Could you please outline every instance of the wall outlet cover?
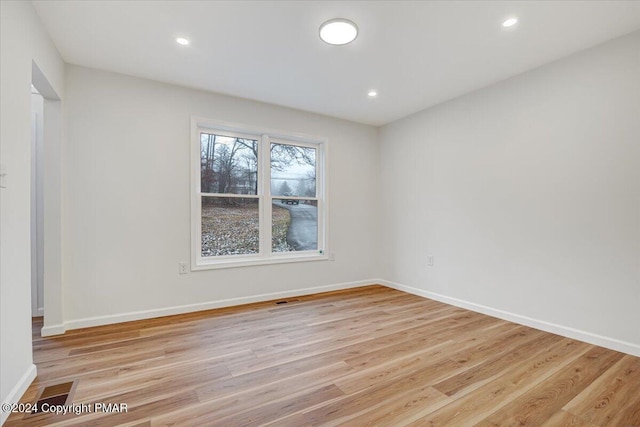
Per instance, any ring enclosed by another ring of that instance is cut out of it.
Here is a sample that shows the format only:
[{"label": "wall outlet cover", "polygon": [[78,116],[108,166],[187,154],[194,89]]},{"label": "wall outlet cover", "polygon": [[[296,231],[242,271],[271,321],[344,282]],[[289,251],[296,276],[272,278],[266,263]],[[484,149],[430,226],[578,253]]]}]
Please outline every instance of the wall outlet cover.
[{"label": "wall outlet cover", "polygon": [[187,268],[187,264],[183,262],[181,262],[178,264],[178,268],[179,274],[187,274],[188,270]]}]

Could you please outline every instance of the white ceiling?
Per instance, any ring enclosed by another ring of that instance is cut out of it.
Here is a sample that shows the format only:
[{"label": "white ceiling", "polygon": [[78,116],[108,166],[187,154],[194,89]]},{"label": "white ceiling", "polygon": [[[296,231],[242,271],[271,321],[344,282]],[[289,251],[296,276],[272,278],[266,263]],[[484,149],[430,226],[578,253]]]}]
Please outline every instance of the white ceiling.
[{"label": "white ceiling", "polygon": [[[381,125],[615,37],[640,29],[640,1],[234,1],[67,1],[46,0],[34,2],[37,11],[66,62],[300,109],[373,125]],[[343,46],[329,46],[318,38],[320,23],[335,17],[349,18],[358,24],[361,33],[353,43]],[[515,28],[506,31],[500,23],[513,14],[521,20]],[[189,47],[180,46],[174,41],[180,35],[192,40]],[[380,95],[375,99],[369,99],[366,92],[375,88]]]}]

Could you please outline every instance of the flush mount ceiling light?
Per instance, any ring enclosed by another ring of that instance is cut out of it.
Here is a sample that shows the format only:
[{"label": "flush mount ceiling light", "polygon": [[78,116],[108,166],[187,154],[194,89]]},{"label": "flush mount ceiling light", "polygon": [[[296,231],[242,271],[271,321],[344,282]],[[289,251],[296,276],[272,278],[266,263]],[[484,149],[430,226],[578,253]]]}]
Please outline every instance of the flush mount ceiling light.
[{"label": "flush mount ceiling light", "polygon": [[373,98],[377,97],[377,91],[373,90],[370,90],[368,93],[368,97]]},{"label": "flush mount ceiling light", "polygon": [[516,17],[512,17],[507,19],[502,23],[502,26],[505,28],[513,27],[518,22],[518,18]]},{"label": "flush mount ceiling light", "polygon": [[177,37],[179,38],[176,38],[176,42],[181,45],[184,46],[188,45],[189,44],[189,40],[185,38],[181,37]]},{"label": "flush mount ceiling light", "polygon": [[320,27],[319,34],[321,39],[325,42],[332,45],[344,45],[354,41],[358,33],[358,28],[355,23],[347,19],[339,18],[333,19],[324,22]]}]

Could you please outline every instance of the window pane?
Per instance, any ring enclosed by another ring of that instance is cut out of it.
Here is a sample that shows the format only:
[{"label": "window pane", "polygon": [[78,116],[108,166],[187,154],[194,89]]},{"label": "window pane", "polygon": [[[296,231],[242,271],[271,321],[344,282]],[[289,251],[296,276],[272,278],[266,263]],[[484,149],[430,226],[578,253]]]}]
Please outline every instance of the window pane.
[{"label": "window pane", "polygon": [[318,250],[318,216],[317,201],[313,200],[295,200],[281,198],[283,199],[273,199],[272,210],[272,252],[284,252]]},{"label": "window pane", "polygon": [[202,253],[202,257],[229,255],[255,254],[259,252],[259,202],[257,198],[217,197],[202,197],[201,205],[202,209]]},{"label": "window pane", "polygon": [[316,148],[311,148],[292,145],[271,143],[271,195],[278,196],[316,197]]},{"label": "window pane", "polygon": [[200,133],[201,159],[201,193],[224,193],[256,195],[258,186],[257,177],[258,141],[209,133]]}]

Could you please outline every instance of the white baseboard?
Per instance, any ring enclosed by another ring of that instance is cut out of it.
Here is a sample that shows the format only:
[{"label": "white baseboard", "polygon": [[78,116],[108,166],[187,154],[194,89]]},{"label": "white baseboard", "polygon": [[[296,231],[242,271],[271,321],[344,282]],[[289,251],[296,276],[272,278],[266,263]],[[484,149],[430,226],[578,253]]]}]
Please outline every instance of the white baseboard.
[{"label": "white baseboard", "polygon": [[391,288],[438,301],[516,323],[559,335],[570,338],[640,357],[640,345],[624,341],[553,323],[532,318],[486,306],[436,293],[384,280],[378,280],[377,282]]},{"label": "white baseboard", "polygon": [[59,335],[63,334],[66,332],[66,328],[64,324],[59,324],[57,325],[52,325],[44,326],[41,330],[41,336],[44,337]]},{"label": "white baseboard", "polygon": [[148,310],[125,313],[113,315],[90,317],[67,321],[62,325],[55,325],[42,328],[41,336],[48,336],[64,334],[65,330],[70,330],[111,324],[160,317],[239,305],[267,301],[271,300],[338,290],[348,289],[372,284],[376,282],[371,280],[359,281],[284,291],[245,297],[234,298],[186,305],[176,306],[152,310]]},{"label": "white baseboard", "polygon": [[[26,371],[7,396],[2,403],[2,407],[4,408],[6,404],[12,404],[17,403],[37,376],[37,370],[35,364],[31,364]],[[4,411],[0,411],[0,425],[4,424],[11,412],[7,412],[3,410]]]}]

